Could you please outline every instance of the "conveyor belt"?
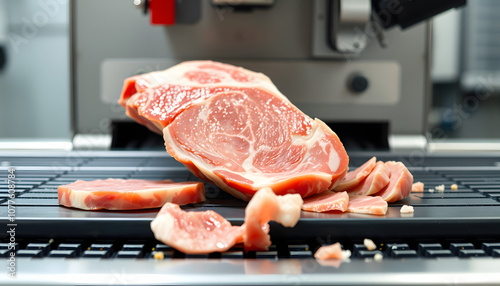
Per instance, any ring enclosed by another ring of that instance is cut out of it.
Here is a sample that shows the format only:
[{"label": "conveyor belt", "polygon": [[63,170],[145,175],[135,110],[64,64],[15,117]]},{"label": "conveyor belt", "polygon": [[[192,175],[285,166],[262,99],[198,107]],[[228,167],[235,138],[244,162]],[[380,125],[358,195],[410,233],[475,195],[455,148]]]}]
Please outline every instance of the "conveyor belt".
[{"label": "conveyor belt", "polygon": [[[85,211],[59,206],[57,199],[57,186],[79,180],[91,180],[109,178],[171,179],[175,181],[197,180],[186,168],[162,152],[70,152],[63,155],[31,154],[0,155],[0,213],[7,222],[8,186],[8,169],[15,169],[15,191],[16,253],[20,274],[19,283],[54,285],[60,283],[66,284],[73,280],[63,274],[72,271],[84,284],[107,284],[111,281],[142,279],[140,283],[190,285],[249,285],[325,284],[352,285],[372,284],[375,280],[380,285],[402,284],[411,276],[415,284],[446,284],[450,280],[465,284],[469,281],[482,281],[486,284],[500,283],[500,278],[495,269],[500,269],[500,161],[499,156],[427,155],[416,159],[410,155],[385,153],[371,154],[350,154],[351,169],[357,167],[374,155],[380,160],[399,160],[409,166],[415,180],[425,183],[424,192],[410,194],[409,198],[390,204],[387,216],[352,214],[302,212],[299,224],[290,229],[271,222],[271,236],[274,244],[268,251],[244,253],[240,245],[224,253],[214,253],[206,255],[186,255],[156,241],[148,225],[159,210],[121,211]],[[236,225],[243,223],[245,202],[235,199],[212,184],[205,182],[207,201],[182,207],[189,211],[214,210]],[[340,241],[344,248],[352,251],[352,258],[348,261],[331,263],[316,261],[312,256],[318,247]],[[9,258],[8,241],[6,224],[2,224],[0,234],[0,257]],[[364,238],[372,238],[378,247],[372,251],[366,250],[362,244]],[[405,215],[398,212],[404,203],[414,206],[415,214]],[[159,261],[152,258],[157,250],[164,254],[164,259]],[[374,261],[373,256],[378,252],[382,255],[383,261]],[[439,185],[444,185],[444,191],[439,191]],[[165,279],[175,279],[167,284]],[[455,183],[458,189],[450,188]]]}]

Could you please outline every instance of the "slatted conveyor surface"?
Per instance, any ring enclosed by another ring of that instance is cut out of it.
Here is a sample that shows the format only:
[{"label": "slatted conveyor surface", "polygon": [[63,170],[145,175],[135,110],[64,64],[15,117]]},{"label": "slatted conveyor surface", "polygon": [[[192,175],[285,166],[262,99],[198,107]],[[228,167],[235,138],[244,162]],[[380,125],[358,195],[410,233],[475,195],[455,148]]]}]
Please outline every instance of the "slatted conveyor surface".
[{"label": "slatted conveyor surface", "polygon": [[[75,284],[75,280],[87,285],[135,284],[212,285],[361,285],[377,283],[381,285],[399,285],[411,282],[416,285],[474,284],[500,284],[498,273],[500,265],[500,156],[488,154],[480,156],[376,153],[350,153],[350,167],[355,169],[376,154],[377,159],[402,161],[410,168],[415,180],[426,184],[423,192],[412,193],[404,200],[390,204],[387,216],[374,216],[357,214],[321,213],[302,212],[298,225],[290,229],[271,222],[271,237],[274,245],[267,251],[245,253],[240,244],[226,252],[197,255],[184,254],[155,240],[149,226],[159,209],[131,211],[86,211],[59,206],[57,202],[57,186],[79,180],[92,180],[109,178],[168,179],[176,181],[197,180],[186,168],[162,152],[71,152],[59,154],[15,153],[0,153],[0,216],[7,223],[8,169],[15,168],[16,242],[15,246],[17,278],[13,280],[6,275],[0,275],[0,282],[4,284],[39,285]],[[235,199],[212,184],[205,183],[207,201],[182,207],[189,211],[214,210],[235,225],[243,223],[245,202]],[[313,258],[316,248],[338,242],[353,253],[349,261],[320,261]],[[7,225],[0,226],[0,257],[6,267],[11,253],[8,247]],[[414,206],[415,212],[408,216],[398,212],[404,203]],[[364,238],[372,238],[377,248],[369,252],[362,243]],[[154,259],[155,252],[163,253],[163,260]],[[378,253],[382,255],[383,261],[375,261],[374,256]],[[458,185],[456,191],[450,188],[454,184]],[[440,185],[444,185],[444,191],[438,191]]]}]

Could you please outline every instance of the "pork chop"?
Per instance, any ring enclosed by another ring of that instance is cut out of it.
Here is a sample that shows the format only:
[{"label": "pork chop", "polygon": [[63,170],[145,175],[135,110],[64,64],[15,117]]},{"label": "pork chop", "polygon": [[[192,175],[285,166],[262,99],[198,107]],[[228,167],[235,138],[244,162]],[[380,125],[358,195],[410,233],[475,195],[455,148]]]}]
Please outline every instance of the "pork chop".
[{"label": "pork chop", "polygon": [[338,185],[347,172],[348,157],[337,135],[325,124],[317,119],[313,120],[298,109],[279,91],[265,75],[229,65],[207,61],[194,61],[180,64],[164,71],[134,77],[126,81],[120,102],[127,108],[127,113],[137,121],[158,132],[162,129],[167,151],[198,177],[212,182],[239,199],[248,200],[261,188],[269,187],[277,194],[297,193],[304,197],[332,189]]}]

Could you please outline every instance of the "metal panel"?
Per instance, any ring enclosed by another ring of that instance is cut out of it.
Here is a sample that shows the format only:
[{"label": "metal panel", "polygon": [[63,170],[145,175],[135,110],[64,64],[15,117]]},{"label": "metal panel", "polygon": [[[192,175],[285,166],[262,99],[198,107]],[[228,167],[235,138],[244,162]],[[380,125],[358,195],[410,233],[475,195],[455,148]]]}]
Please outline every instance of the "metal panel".
[{"label": "metal panel", "polygon": [[[193,24],[180,24],[169,27],[150,26],[147,18],[129,2],[114,0],[103,1],[89,0],[74,2],[74,88],[76,131],[80,133],[109,133],[109,120],[124,118],[124,110],[114,102],[123,78],[138,72],[165,68],[174,63],[190,59],[213,59],[236,64],[268,74],[282,92],[295,104],[307,114],[325,121],[388,121],[394,134],[424,134],[426,117],[426,100],[428,44],[427,24],[422,24],[405,31],[393,29],[385,33],[388,48],[383,49],[372,39],[363,53],[357,58],[333,58],[327,53],[321,54],[312,50],[313,42],[326,41],[326,36],[313,27],[325,16],[312,7],[325,1],[277,1],[270,9],[256,9],[248,14],[214,7],[207,1],[202,1],[200,21]],[[354,72],[367,75],[371,87],[360,96],[351,96],[345,85]],[[120,73],[113,74],[114,66],[118,60],[124,60],[120,65]],[[113,15],[121,15],[109,20],[111,10]]]}]

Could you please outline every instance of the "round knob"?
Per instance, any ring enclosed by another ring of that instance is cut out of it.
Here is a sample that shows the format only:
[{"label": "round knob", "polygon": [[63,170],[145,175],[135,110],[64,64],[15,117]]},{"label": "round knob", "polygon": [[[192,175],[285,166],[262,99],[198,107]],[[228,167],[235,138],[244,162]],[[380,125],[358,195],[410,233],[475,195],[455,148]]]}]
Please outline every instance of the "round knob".
[{"label": "round knob", "polygon": [[348,83],[349,89],[354,92],[356,93],[360,93],[365,91],[368,87],[369,86],[369,82],[367,78],[365,76],[361,75],[355,75],[351,77],[349,82]]}]

